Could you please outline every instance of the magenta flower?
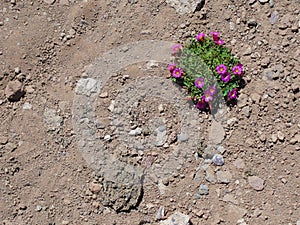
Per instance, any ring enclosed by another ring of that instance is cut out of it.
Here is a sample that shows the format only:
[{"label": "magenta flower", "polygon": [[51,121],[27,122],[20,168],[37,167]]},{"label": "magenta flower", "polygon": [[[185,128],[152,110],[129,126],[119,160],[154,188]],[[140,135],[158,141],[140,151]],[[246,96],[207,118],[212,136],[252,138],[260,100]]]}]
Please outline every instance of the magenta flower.
[{"label": "magenta flower", "polygon": [[229,81],[231,77],[229,72],[225,72],[224,74],[221,74],[221,80],[226,83],[229,82]]},{"label": "magenta flower", "polygon": [[205,91],[203,97],[202,97],[205,102],[210,102],[211,100],[212,102],[213,96],[209,91]]},{"label": "magenta flower", "polygon": [[237,75],[241,75],[243,72],[243,68],[242,64],[239,63],[238,65],[234,66],[232,70],[233,74]]},{"label": "magenta flower", "polygon": [[182,49],[182,46],[179,44],[174,44],[172,47],[172,53],[175,54],[179,53]]},{"label": "magenta flower", "polygon": [[199,41],[203,42],[205,38],[205,34],[204,33],[200,33],[196,36],[196,40]]},{"label": "magenta flower", "polygon": [[229,91],[228,95],[229,99],[231,99],[232,100],[237,98],[237,89],[235,88],[233,89],[230,91]]},{"label": "magenta flower", "polygon": [[219,45],[223,45],[225,42],[221,39],[213,41],[215,42],[215,44]]},{"label": "magenta flower", "polygon": [[225,74],[227,70],[227,67],[223,64],[221,64],[216,67],[216,71],[220,74]]},{"label": "magenta flower", "polygon": [[173,71],[176,67],[177,66],[173,63],[171,63],[168,65],[168,69],[172,74]]},{"label": "magenta flower", "polygon": [[182,69],[178,68],[175,68],[172,73],[173,77],[178,78],[180,78],[181,77],[183,72],[182,73]]},{"label": "magenta flower", "polygon": [[210,86],[207,91],[209,93],[212,95],[214,95],[216,93],[216,89],[215,86]]},{"label": "magenta flower", "polygon": [[200,101],[199,99],[197,103],[196,102],[196,107],[199,109],[205,109],[206,107],[206,103],[203,97]]},{"label": "magenta flower", "polygon": [[203,78],[196,78],[194,83],[197,88],[202,88],[203,87],[205,83]]},{"label": "magenta flower", "polygon": [[213,30],[210,34],[212,35],[213,39],[215,42],[219,40],[219,33],[214,31]]}]

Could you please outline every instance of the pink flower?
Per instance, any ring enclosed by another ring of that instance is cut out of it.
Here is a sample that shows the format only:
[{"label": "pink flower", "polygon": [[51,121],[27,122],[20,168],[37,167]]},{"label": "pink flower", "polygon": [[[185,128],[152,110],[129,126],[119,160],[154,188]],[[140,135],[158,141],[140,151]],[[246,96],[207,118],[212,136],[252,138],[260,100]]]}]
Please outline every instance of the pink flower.
[{"label": "pink flower", "polygon": [[168,65],[168,69],[172,74],[173,71],[176,67],[177,66],[173,63],[171,63]]},{"label": "pink flower", "polygon": [[206,103],[207,102],[208,102],[212,101],[213,97],[213,96],[209,91],[205,91],[203,97],[202,97]]},{"label": "pink flower", "polygon": [[205,83],[203,78],[196,78],[194,83],[197,88],[202,88],[203,87]]},{"label": "pink flower", "polygon": [[229,81],[231,77],[229,72],[225,72],[224,74],[221,74],[221,80],[226,83],[229,82]]},{"label": "pink flower", "polygon": [[242,64],[239,63],[238,65],[234,66],[232,70],[233,74],[238,75],[242,75],[243,71],[243,67]]},{"label": "pink flower", "polygon": [[179,44],[174,44],[172,47],[172,52],[173,54],[177,54],[182,50],[182,46]]},{"label": "pink flower", "polygon": [[227,70],[227,67],[223,64],[221,64],[216,67],[216,71],[220,74],[225,74]]},{"label": "pink flower", "polygon": [[212,95],[214,95],[216,93],[216,89],[215,86],[210,86],[207,91],[209,93]]},{"label": "pink flower", "polygon": [[215,42],[219,40],[219,33],[214,31],[213,30],[210,34],[212,35],[213,39]]},{"label": "pink flower", "polygon": [[229,91],[228,95],[229,99],[231,99],[232,100],[237,98],[237,89],[235,88],[233,89],[230,91]]},{"label": "pink flower", "polygon": [[178,78],[180,78],[181,77],[183,72],[182,73],[182,69],[178,68],[175,68],[172,73],[173,77]]},{"label": "pink flower", "polygon": [[204,33],[200,33],[196,36],[196,40],[199,41],[203,42],[205,38],[205,34]]},{"label": "pink flower", "polygon": [[221,39],[215,41],[214,40],[215,44],[219,45],[223,45],[225,42]]}]

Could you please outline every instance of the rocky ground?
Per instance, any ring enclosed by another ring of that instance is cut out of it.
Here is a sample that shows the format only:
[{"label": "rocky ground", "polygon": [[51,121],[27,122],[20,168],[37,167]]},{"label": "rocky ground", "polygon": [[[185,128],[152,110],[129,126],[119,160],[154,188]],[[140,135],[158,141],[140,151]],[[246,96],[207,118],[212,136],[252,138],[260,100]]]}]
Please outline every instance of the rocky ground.
[{"label": "rocky ground", "polygon": [[[2,0],[0,7],[0,224],[20,225],[25,224],[99,224],[103,225],[148,224],[250,224],[300,224],[300,106],[299,102],[300,70],[300,0],[189,1],[186,6],[175,0],[124,0],[106,1],[46,0],[42,1]],[[246,69],[245,76],[246,86],[241,92],[236,106],[224,110],[225,116],[216,121],[210,114],[198,111],[188,100],[184,92],[167,79],[168,52],[170,43],[182,42],[200,32],[208,33],[213,30],[219,31],[226,44],[239,58]]]}]

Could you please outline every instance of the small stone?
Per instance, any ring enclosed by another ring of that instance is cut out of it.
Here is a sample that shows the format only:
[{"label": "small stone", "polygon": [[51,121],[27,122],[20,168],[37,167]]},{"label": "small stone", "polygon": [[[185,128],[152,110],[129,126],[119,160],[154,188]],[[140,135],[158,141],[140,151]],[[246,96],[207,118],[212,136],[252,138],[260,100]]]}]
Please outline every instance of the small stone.
[{"label": "small stone", "polygon": [[110,141],[111,139],[111,135],[108,135],[108,134],[104,136],[104,140],[106,141]]},{"label": "small stone", "polygon": [[27,208],[27,206],[25,204],[21,203],[19,205],[19,209],[22,210],[26,210]]},{"label": "small stone", "polygon": [[215,174],[212,168],[210,167],[209,167],[204,171],[206,172],[205,179],[209,182],[213,184],[216,183],[217,179],[216,181],[216,177]]},{"label": "small stone", "polygon": [[248,22],[248,26],[251,27],[256,27],[257,26],[257,22],[253,19],[250,19]]},{"label": "small stone", "polygon": [[112,100],[110,106],[109,104],[108,110],[111,112],[113,112],[115,107],[115,100]]},{"label": "small stone", "polygon": [[216,172],[218,182],[221,183],[227,184],[230,183],[230,182],[232,178],[232,176],[230,172],[228,171],[217,171],[217,174]]},{"label": "small stone", "polygon": [[55,3],[56,0],[44,0],[44,2],[50,5]]},{"label": "small stone", "polygon": [[177,135],[177,140],[180,142],[184,142],[188,140],[188,135],[186,134],[181,133]]},{"label": "small stone", "polygon": [[169,179],[167,178],[163,178],[162,181],[163,184],[167,186],[168,186],[169,182]]},{"label": "small stone", "polygon": [[139,127],[135,129],[130,131],[129,134],[131,136],[136,136],[141,134],[142,132],[142,128],[139,128]]},{"label": "small stone", "polygon": [[8,82],[8,83],[5,90],[5,94],[8,100],[11,101],[19,101],[23,96],[25,93],[23,89],[23,86],[21,82],[17,80],[13,81]]},{"label": "small stone", "polygon": [[15,74],[17,75],[21,73],[21,69],[18,67],[17,66],[14,70]]},{"label": "small stone", "polygon": [[261,210],[257,208],[256,208],[253,213],[254,218],[255,217],[259,217],[262,213],[262,210]]},{"label": "small stone", "polygon": [[224,154],[226,150],[225,149],[223,146],[217,146],[217,150],[220,154]]},{"label": "small stone", "polygon": [[278,131],[277,136],[280,141],[284,141],[285,137],[285,135],[280,131]]},{"label": "small stone", "polygon": [[224,165],[224,161],[223,156],[219,154],[215,154],[212,159],[212,161],[215,165],[220,166]]},{"label": "small stone", "polygon": [[92,193],[96,194],[100,192],[102,189],[102,185],[100,184],[95,183],[91,182],[89,185],[89,189]]},{"label": "small stone", "polygon": [[296,223],[296,225],[300,225],[300,221],[299,219]]},{"label": "small stone", "polygon": [[209,189],[207,185],[203,184],[201,184],[198,190],[198,193],[201,195],[208,195],[209,193]]},{"label": "small stone", "polygon": [[264,180],[256,176],[249,176],[248,178],[248,182],[249,184],[254,190],[259,191],[263,190],[264,188]]},{"label": "small stone", "polygon": [[261,66],[264,68],[268,67],[268,66],[270,63],[270,58],[268,57],[266,57],[262,59],[261,62]]},{"label": "small stone", "polygon": [[252,101],[255,103],[259,103],[261,100],[261,95],[257,94],[259,93],[253,92],[255,93],[252,93],[250,97],[251,97]]},{"label": "small stone", "polygon": [[156,137],[154,143],[155,146],[159,147],[163,146],[167,139],[167,127],[164,125],[159,126],[155,131],[156,131]]},{"label": "small stone", "polygon": [[274,11],[271,15],[270,20],[271,25],[275,24],[279,18],[279,12],[278,11]]},{"label": "small stone", "polygon": [[32,109],[32,105],[30,103],[26,102],[25,102],[23,106],[23,109],[28,110]]},{"label": "small stone", "polygon": [[167,220],[161,221],[159,225],[188,225],[190,220],[190,217],[189,216],[177,211],[178,212],[176,212],[169,217],[168,218]]},{"label": "small stone", "polygon": [[62,223],[62,225],[69,225],[71,223],[69,221],[65,220],[63,220]]},{"label": "small stone", "polygon": [[142,30],[141,33],[143,35],[149,35],[153,32],[150,30]]},{"label": "small stone", "polygon": [[242,111],[244,115],[248,118],[250,117],[250,106],[246,106],[242,108]]},{"label": "small stone", "polygon": [[249,3],[249,5],[251,5],[255,4],[257,0],[250,0]]},{"label": "small stone", "polygon": [[252,54],[252,50],[250,46],[246,48],[243,53],[244,56],[247,56]]},{"label": "small stone", "polygon": [[101,98],[107,98],[108,96],[108,92],[103,92],[98,96]]},{"label": "small stone", "polygon": [[259,0],[260,3],[264,4],[269,2],[269,0]]},{"label": "small stone", "polygon": [[272,142],[275,143],[277,142],[278,138],[278,137],[276,134],[272,134],[271,137]]},{"label": "small stone", "polygon": [[159,64],[158,63],[157,61],[151,60],[147,63],[146,68],[148,69],[157,68]]},{"label": "small stone", "polygon": [[159,113],[160,113],[164,112],[164,108],[162,104],[159,104],[158,109]]},{"label": "small stone", "polygon": [[38,205],[37,204],[35,211],[39,212],[43,209],[42,206]]},{"label": "small stone", "polygon": [[162,206],[160,206],[157,212],[156,216],[156,220],[160,220],[163,219],[164,215],[164,207]]},{"label": "small stone", "polygon": [[8,138],[3,136],[0,136],[0,144],[4,145],[8,143]]}]

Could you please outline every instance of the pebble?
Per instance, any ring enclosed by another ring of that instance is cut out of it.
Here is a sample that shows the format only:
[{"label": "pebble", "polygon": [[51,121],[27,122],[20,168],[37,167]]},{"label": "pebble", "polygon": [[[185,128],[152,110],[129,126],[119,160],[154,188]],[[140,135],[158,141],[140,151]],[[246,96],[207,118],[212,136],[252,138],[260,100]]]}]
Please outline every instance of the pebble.
[{"label": "pebble", "polygon": [[159,104],[158,109],[159,113],[165,112],[164,111],[164,109],[163,104]]},{"label": "pebble", "polygon": [[156,220],[160,220],[164,217],[165,213],[164,208],[163,206],[160,206],[157,212],[156,216]]},{"label": "pebble", "polygon": [[280,131],[278,131],[277,136],[280,141],[284,141],[285,137],[285,135]]},{"label": "pebble", "polygon": [[164,125],[159,126],[156,130],[156,138],[154,142],[154,145],[158,147],[159,147],[163,146],[167,139],[167,127]]},{"label": "pebble", "polygon": [[254,190],[259,191],[263,190],[264,188],[264,180],[262,179],[257,176],[249,176],[248,178],[248,182],[249,184]]},{"label": "pebble", "polygon": [[228,171],[217,171],[217,174],[216,172],[218,182],[221,183],[227,184],[230,183],[230,182],[232,178],[232,176],[230,172]]},{"label": "pebble", "polygon": [[39,212],[40,211],[44,208],[41,207],[43,206],[37,205],[35,211]]},{"label": "pebble", "polygon": [[21,82],[17,80],[13,81],[9,81],[5,89],[5,94],[6,98],[10,101],[18,101],[24,96],[25,92],[23,89],[23,86]]},{"label": "pebble", "polygon": [[259,93],[253,92],[255,93],[252,93],[250,97],[254,103],[259,103],[261,100],[261,95],[257,94]]},{"label": "pebble", "polygon": [[95,194],[99,193],[102,189],[102,185],[100,184],[95,183],[91,182],[89,185],[89,190],[94,194]]},{"label": "pebble", "polygon": [[201,184],[198,190],[198,193],[201,195],[208,195],[209,193],[209,189],[207,185],[203,184]]},{"label": "pebble", "polygon": [[219,154],[215,154],[212,159],[212,161],[215,165],[220,166],[224,165],[224,160],[223,156]]},{"label": "pebble", "polygon": [[216,177],[215,174],[212,168],[210,167],[209,167],[204,171],[206,172],[205,179],[209,182],[213,184],[216,183],[217,179],[216,181]]},{"label": "pebble", "polygon": [[300,225],[300,221],[299,219],[296,223],[296,225]]},{"label": "pebble", "polygon": [[259,0],[260,3],[264,4],[269,2],[269,0]]},{"label": "pebble", "polygon": [[28,110],[32,109],[32,105],[30,103],[26,102],[25,102],[23,106],[23,109]]},{"label": "pebble", "polygon": [[111,139],[111,135],[108,135],[108,134],[104,136],[104,140],[106,141],[110,141]]},{"label": "pebble", "polygon": [[248,24],[248,27],[256,27],[257,26],[257,22],[253,19],[250,19],[247,24]]},{"label": "pebble", "polygon": [[14,70],[15,74],[17,75],[21,73],[21,69],[18,67],[17,66]]},{"label": "pebble", "polygon": [[226,150],[225,149],[223,146],[217,146],[217,150],[220,154],[224,154]]},{"label": "pebble", "polygon": [[114,111],[115,105],[115,100],[112,100],[108,108],[109,111],[112,112]]},{"label": "pebble", "polygon": [[44,0],[44,2],[51,5],[51,4],[55,3],[56,0]]},{"label": "pebble", "polygon": [[108,96],[108,92],[103,92],[98,96],[101,98],[107,98]]},{"label": "pebble", "polygon": [[188,135],[186,134],[181,133],[177,135],[177,140],[180,142],[184,142],[188,140]]},{"label": "pebble", "polygon": [[270,19],[270,21],[271,25],[275,24],[279,18],[279,12],[277,11],[273,11],[275,12],[272,12]]},{"label": "pebble", "polygon": [[169,217],[167,218],[169,219],[160,222],[159,225],[188,225],[190,220],[190,217],[189,216],[177,211]]},{"label": "pebble", "polygon": [[129,134],[131,136],[136,136],[141,134],[142,132],[142,128],[139,128],[139,127],[135,129],[130,131]]}]

